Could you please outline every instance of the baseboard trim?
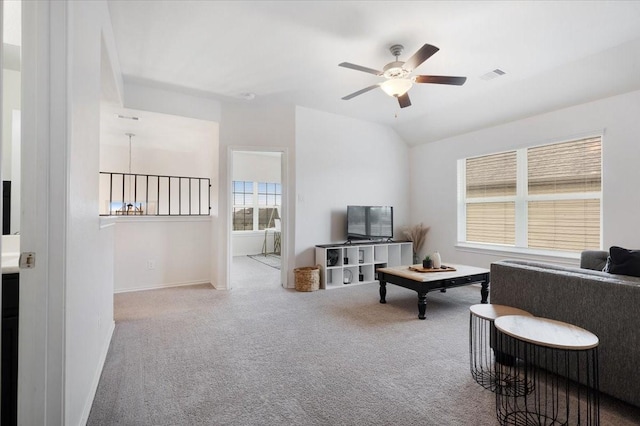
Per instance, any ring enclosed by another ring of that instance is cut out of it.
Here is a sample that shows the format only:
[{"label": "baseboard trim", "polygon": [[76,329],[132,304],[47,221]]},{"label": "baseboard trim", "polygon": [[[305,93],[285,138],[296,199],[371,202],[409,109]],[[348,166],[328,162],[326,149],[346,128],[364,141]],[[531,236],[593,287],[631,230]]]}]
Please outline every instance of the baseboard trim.
[{"label": "baseboard trim", "polygon": [[115,289],[114,292],[115,294],[122,293],[142,291],[153,290],[167,288],[185,286],[193,285],[208,284],[215,288],[209,280],[197,280],[195,281],[182,282],[174,283],[169,283],[160,285],[152,286],[144,286],[132,288],[122,289]]},{"label": "baseboard trim", "polygon": [[94,400],[106,359],[115,327],[115,321],[112,321],[100,355],[99,365],[94,375],[91,386],[90,391],[83,410],[80,425],[86,425]]}]

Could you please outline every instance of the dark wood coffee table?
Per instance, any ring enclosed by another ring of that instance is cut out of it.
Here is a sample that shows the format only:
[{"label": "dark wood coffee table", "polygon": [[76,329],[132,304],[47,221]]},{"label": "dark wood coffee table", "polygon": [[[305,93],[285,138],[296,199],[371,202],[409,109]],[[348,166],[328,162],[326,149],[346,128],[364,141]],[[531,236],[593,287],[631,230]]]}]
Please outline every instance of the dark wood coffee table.
[{"label": "dark wood coffee table", "polygon": [[[386,283],[393,284],[413,290],[418,293],[418,301],[419,319],[425,319],[427,293],[437,290],[444,292],[449,288],[464,286],[476,283],[481,283],[481,303],[486,304],[489,292],[488,288],[489,284],[489,270],[487,269],[470,266],[454,264],[446,264],[456,269],[455,271],[431,272],[417,272],[409,270],[409,266],[404,266],[381,268],[377,269],[378,278],[380,285],[380,303],[386,303]],[[418,267],[422,265],[412,265]]]}]

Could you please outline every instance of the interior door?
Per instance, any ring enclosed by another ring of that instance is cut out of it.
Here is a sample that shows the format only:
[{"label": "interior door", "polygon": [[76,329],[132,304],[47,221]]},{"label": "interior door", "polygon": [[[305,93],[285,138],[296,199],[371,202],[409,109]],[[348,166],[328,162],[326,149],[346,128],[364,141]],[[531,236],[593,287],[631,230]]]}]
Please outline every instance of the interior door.
[{"label": "interior door", "polygon": [[67,120],[67,38],[68,2],[22,1],[21,98],[21,208],[20,251],[35,253],[35,268],[20,270],[18,401],[18,424],[48,425],[64,424],[64,339],[65,211]]}]

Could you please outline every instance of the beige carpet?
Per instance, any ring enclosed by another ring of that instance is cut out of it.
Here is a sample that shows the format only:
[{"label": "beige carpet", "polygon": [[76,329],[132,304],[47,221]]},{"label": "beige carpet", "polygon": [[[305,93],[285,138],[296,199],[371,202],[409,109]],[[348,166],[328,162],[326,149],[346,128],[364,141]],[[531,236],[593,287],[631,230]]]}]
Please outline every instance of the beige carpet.
[{"label": "beige carpet", "polygon": [[[250,288],[219,291],[205,285],[115,295],[116,328],[88,424],[96,425],[496,425],[494,395],[478,386],[469,373],[468,336],[468,307],[480,300],[478,287],[465,287],[429,294],[426,321],[417,320],[417,293],[389,285],[386,305],[379,304],[377,284],[308,293],[301,293],[276,287],[261,289]],[[604,397],[601,406],[601,425],[638,425],[640,410]]]},{"label": "beige carpet", "polygon": [[267,253],[269,254],[264,254],[246,255],[255,261],[259,262],[271,267],[279,270],[281,267],[281,258],[279,254]]},{"label": "beige carpet", "polygon": [[265,264],[261,262],[258,262],[247,256],[233,256],[230,275],[232,289],[252,289],[281,288],[281,271]]}]

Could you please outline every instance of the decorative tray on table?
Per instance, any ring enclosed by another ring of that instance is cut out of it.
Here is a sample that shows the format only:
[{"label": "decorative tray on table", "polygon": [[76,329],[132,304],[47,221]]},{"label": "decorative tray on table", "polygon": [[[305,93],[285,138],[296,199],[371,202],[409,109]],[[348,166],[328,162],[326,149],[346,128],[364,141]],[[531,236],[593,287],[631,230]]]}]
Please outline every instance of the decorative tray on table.
[{"label": "decorative tray on table", "polygon": [[444,265],[439,268],[425,268],[419,265],[414,265],[409,267],[409,270],[412,271],[424,273],[437,272],[447,272],[456,271],[456,269],[452,267],[446,266],[444,266]]}]

